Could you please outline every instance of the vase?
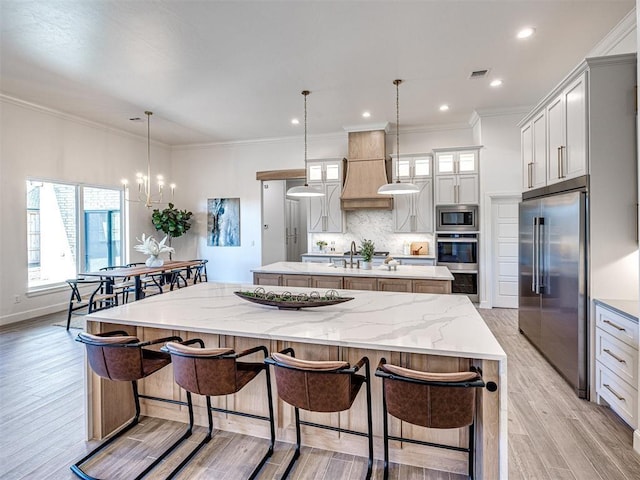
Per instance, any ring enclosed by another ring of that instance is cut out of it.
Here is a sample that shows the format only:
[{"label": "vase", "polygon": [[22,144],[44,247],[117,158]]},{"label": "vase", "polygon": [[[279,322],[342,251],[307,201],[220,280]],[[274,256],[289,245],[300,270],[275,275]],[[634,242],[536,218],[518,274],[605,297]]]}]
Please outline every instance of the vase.
[{"label": "vase", "polygon": [[150,255],[147,259],[145,263],[146,267],[159,267],[163,266],[164,263],[163,259],[162,259],[155,255]]},{"label": "vase", "polygon": [[372,262],[370,261],[362,261],[361,264],[361,268],[364,270],[371,270],[372,268]]}]

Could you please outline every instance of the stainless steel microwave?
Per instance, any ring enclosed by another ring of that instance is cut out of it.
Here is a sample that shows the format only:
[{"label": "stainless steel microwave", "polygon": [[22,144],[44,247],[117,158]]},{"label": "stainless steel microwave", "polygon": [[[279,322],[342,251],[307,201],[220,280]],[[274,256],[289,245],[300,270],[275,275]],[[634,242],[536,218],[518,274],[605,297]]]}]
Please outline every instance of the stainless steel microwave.
[{"label": "stainless steel microwave", "polygon": [[442,232],[453,231],[451,232],[466,231],[479,231],[478,210],[478,205],[447,205],[445,206],[436,206],[436,231]]}]

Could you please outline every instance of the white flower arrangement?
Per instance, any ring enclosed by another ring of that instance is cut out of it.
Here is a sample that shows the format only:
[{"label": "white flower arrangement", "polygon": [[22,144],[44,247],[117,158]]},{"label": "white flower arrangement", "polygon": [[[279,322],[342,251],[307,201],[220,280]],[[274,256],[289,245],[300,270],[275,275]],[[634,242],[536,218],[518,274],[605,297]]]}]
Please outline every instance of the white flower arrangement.
[{"label": "white flower arrangement", "polygon": [[153,236],[147,236],[143,233],[141,239],[136,239],[141,243],[133,247],[137,251],[148,255],[157,256],[161,253],[167,252],[174,253],[174,248],[169,246],[165,245],[168,237],[167,235],[158,243]]}]

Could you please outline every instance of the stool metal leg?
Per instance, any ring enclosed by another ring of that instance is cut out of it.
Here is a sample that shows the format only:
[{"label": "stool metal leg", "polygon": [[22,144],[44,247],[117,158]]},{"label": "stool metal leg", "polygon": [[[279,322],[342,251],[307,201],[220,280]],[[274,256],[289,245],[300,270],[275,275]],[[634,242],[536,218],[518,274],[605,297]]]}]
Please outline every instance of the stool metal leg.
[{"label": "stool metal leg", "polygon": [[70,467],[71,470],[75,475],[84,480],[100,480],[95,477],[92,477],[82,470],[81,465],[87,462],[91,458],[108,446],[138,424],[140,413],[140,405],[137,386],[137,381],[132,381],[133,394],[135,405],[135,414],[132,420],[123,428],[94,449],[84,457]]},{"label": "stool metal leg", "polygon": [[[203,447],[211,440],[213,431],[213,423],[210,397],[206,395],[206,399],[208,418],[208,431],[205,437],[187,456],[165,479],[169,480],[175,477],[191,460],[200,450]],[[193,407],[191,393],[187,390],[187,399],[189,412],[190,424],[189,430],[191,430],[193,423]]]},{"label": "stool metal leg", "polygon": [[266,462],[273,454],[275,442],[275,429],[274,412],[272,396],[270,370],[268,367],[264,369],[266,375],[267,391],[267,395],[269,411],[270,435],[270,444],[267,451],[259,463],[255,468],[249,478],[249,480],[254,480]]},{"label": "stool metal leg", "polygon": [[369,455],[368,460],[368,466],[367,473],[364,479],[368,480],[371,478],[373,463],[374,456],[373,449],[373,436],[372,413],[372,400],[370,378],[370,367],[368,361],[367,361],[365,366],[366,380],[365,379],[366,387],[367,415],[368,427],[368,451]]},{"label": "stool metal leg", "polygon": [[475,441],[474,434],[475,436],[474,426],[473,422],[469,427],[469,448],[468,463],[468,467],[469,479],[473,480],[474,476],[474,459]]},{"label": "stool metal leg", "polygon": [[293,456],[281,478],[281,480],[285,480],[288,476],[296,461],[300,455],[301,441],[300,422],[299,409],[296,407],[294,407],[295,418],[296,434],[296,448],[294,452]]},{"label": "stool metal leg", "polygon": [[[132,381],[132,385],[135,405],[135,415],[131,422],[122,429],[99,446],[79,461],[70,467],[71,470],[75,475],[84,480],[99,480],[83,471],[80,466],[113,442],[115,439],[119,438],[125,433],[138,424],[140,415],[140,407],[139,394],[137,385],[137,381]],[[134,480],[140,480],[145,476],[172,452],[181,442],[190,437],[193,424],[193,418],[191,417],[191,421],[189,429],[173,444],[153,461],[143,472],[136,476]]]},{"label": "stool metal leg", "polygon": [[383,480],[388,480],[389,470],[389,445],[388,422],[388,415],[387,410],[386,395],[384,385],[385,380],[383,378],[383,432],[384,454],[384,469]]}]

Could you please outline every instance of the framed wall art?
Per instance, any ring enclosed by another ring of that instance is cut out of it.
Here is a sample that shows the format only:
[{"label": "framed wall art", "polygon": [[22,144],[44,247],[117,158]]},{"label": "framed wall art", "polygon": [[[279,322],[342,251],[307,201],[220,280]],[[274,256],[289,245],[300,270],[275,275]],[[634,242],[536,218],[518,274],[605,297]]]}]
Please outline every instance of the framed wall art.
[{"label": "framed wall art", "polygon": [[207,201],[207,232],[208,237],[207,242],[207,246],[240,246],[240,198],[214,198]]}]

